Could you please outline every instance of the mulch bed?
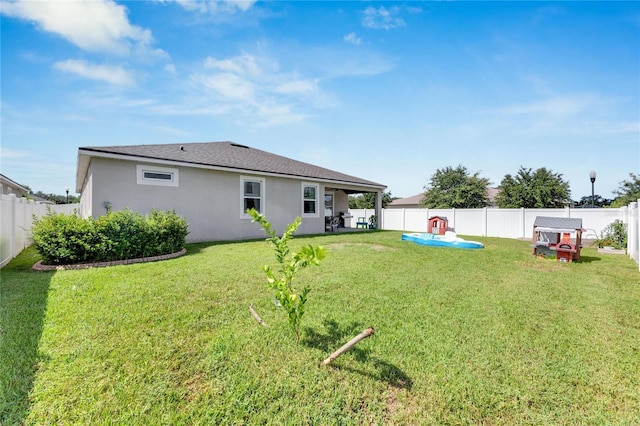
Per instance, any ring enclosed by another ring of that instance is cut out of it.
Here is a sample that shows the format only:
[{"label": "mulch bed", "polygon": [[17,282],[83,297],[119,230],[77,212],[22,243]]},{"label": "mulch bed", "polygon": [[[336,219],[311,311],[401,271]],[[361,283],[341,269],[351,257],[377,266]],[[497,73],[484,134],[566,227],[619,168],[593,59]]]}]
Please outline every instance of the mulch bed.
[{"label": "mulch bed", "polygon": [[77,270],[91,268],[95,268],[112,266],[141,263],[165,260],[176,258],[185,254],[187,249],[183,248],[181,251],[174,253],[163,255],[132,259],[128,259],[113,261],[91,263],[87,263],[64,265],[46,265],[42,264],[42,261],[39,261],[31,268],[35,271],[42,272],[46,271],[73,270]]}]

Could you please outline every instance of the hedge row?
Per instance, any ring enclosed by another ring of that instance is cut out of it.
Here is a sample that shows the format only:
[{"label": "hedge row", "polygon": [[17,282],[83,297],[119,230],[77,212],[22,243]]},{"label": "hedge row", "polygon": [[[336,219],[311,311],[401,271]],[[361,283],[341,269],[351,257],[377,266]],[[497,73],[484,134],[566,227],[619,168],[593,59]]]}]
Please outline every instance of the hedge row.
[{"label": "hedge row", "polygon": [[39,219],[35,218],[32,230],[34,246],[43,258],[43,263],[51,265],[69,264],[110,261],[155,256],[177,252],[184,248],[188,227],[185,219],[178,216],[173,212],[162,212],[154,210],[147,216],[128,210],[109,213],[96,219],[91,218],[83,219],[74,214],[66,214],[51,212]]}]

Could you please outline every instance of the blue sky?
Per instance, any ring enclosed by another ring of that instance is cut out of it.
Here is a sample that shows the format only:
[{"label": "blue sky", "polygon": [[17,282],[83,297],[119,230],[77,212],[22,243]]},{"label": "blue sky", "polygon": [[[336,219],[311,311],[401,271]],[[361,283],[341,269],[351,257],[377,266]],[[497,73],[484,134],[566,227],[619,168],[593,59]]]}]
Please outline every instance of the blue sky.
[{"label": "blue sky", "polygon": [[591,194],[590,170],[598,172],[594,191],[608,199],[630,172],[640,173],[640,2],[364,2],[140,1],[1,1],[1,168],[4,175],[37,191],[63,194],[65,186],[74,191],[77,151],[82,146],[221,141],[229,140],[385,184],[394,196],[405,197],[419,193],[437,169],[461,165],[498,185],[506,174],[516,174],[521,165],[534,170],[544,166],[569,181],[573,200]]}]

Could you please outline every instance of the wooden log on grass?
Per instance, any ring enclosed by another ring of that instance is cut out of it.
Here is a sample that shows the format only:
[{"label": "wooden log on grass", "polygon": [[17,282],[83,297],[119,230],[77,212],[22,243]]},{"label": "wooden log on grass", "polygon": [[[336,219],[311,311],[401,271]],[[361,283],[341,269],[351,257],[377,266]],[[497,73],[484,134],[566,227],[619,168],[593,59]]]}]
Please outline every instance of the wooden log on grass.
[{"label": "wooden log on grass", "polygon": [[353,346],[362,340],[374,334],[375,331],[373,327],[369,327],[363,331],[344,345],[339,349],[333,353],[320,364],[320,366],[325,366],[331,363],[340,356],[346,352]]},{"label": "wooden log on grass", "polygon": [[250,311],[252,315],[259,324],[263,326],[266,326],[266,323],[265,323],[254,309],[252,305],[249,306],[249,311]]}]

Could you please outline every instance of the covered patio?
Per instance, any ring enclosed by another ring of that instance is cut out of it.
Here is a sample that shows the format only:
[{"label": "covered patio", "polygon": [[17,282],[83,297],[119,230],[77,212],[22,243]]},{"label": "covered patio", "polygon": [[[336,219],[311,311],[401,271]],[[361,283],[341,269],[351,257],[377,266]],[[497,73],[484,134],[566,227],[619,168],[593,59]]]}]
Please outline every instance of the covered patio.
[{"label": "covered patio", "polygon": [[[341,186],[339,187],[324,187],[325,232],[359,232],[377,229],[378,225],[377,218],[381,218],[382,206],[382,192],[385,187],[378,187],[367,192],[360,189]],[[375,204],[374,213],[368,217],[354,217],[349,214],[349,195],[355,194],[374,194]]]}]

